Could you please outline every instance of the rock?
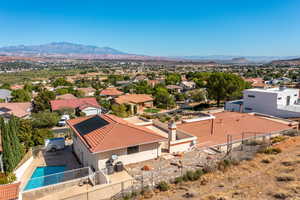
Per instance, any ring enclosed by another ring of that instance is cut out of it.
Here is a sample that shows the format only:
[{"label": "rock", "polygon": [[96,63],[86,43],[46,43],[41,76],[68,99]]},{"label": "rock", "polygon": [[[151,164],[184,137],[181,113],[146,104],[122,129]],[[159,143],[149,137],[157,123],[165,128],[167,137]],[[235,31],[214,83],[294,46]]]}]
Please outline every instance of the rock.
[{"label": "rock", "polygon": [[194,193],[188,192],[184,194],[183,197],[186,198],[193,198],[195,196]]}]

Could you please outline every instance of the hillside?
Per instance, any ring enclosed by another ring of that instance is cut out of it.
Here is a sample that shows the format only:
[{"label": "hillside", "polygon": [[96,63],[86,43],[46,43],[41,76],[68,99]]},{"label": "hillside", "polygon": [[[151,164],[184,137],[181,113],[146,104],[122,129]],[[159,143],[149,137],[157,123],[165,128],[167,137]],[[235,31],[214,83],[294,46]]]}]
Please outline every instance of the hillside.
[{"label": "hillside", "polygon": [[272,65],[300,65],[300,58],[294,58],[296,59],[281,60],[276,60],[271,62]]},{"label": "hillside", "polygon": [[188,182],[177,185],[173,185],[169,191],[165,192],[156,192],[150,200],[180,200],[184,199],[199,200],[228,200],[232,199],[239,200],[271,200],[282,199],[291,200],[300,198],[300,184],[299,180],[300,172],[300,152],[299,148],[300,136],[294,138],[290,138],[274,146],[281,149],[283,152],[276,155],[258,154],[251,160],[247,161],[242,161],[239,165],[231,167],[224,171],[218,171],[213,173],[209,173],[203,176],[200,180],[193,182]]}]

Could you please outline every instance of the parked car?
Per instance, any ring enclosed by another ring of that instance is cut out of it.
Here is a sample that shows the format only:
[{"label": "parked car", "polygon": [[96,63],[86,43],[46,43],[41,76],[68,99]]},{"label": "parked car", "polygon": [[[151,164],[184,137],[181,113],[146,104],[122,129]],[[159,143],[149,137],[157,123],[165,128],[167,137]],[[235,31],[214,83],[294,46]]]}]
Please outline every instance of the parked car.
[{"label": "parked car", "polygon": [[66,125],[66,121],[70,119],[70,116],[68,115],[62,115],[62,116],[59,122],[58,121],[58,126],[61,127],[65,126]]},{"label": "parked car", "polygon": [[57,138],[55,138],[47,139],[45,141],[45,147],[46,151],[54,151],[52,152],[63,149],[65,148],[65,138],[61,137]]}]

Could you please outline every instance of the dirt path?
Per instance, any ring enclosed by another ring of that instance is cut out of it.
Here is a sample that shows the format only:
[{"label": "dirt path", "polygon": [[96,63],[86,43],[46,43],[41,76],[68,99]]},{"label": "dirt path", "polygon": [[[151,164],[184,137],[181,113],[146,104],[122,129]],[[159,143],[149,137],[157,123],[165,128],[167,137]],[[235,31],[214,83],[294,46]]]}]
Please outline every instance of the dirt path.
[{"label": "dirt path", "polygon": [[[171,191],[155,194],[152,200],[176,200],[187,199],[183,196],[188,192],[191,193],[195,196],[188,199],[195,200],[225,200],[233,199],[240,200],[256,200],[279,199],[300,199],[300,137],[294,137],[282,142],[281,144],[275,145],[283,150],[279,155],[272,155],[258,154],[252,161],[243,161],[237,166],[232,167],[224,172],[220,172],[220,171],[205,175],[199,181],[184,183],[178,186],[173,185]],[[283,179],[283,181],[279,181],[276,179]]]}]

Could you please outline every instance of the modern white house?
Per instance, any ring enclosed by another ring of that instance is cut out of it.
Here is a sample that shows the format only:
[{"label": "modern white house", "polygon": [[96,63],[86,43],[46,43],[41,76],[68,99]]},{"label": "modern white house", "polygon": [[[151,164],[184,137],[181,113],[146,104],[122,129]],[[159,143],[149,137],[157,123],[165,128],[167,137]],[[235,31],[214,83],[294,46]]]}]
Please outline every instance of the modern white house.
[{"label": "modern white house", "polygon": [[285,118],[293,118],[300,117],[299,89],[288,88],[282,87],[277,88],[273,88],[261,89],[262,88],[247,89],[243,91],[243,99],[241,100],[230,101],[225,103],[225,110],[239,112],[244,112],[249,113],[254,112],[259,113]]}]

